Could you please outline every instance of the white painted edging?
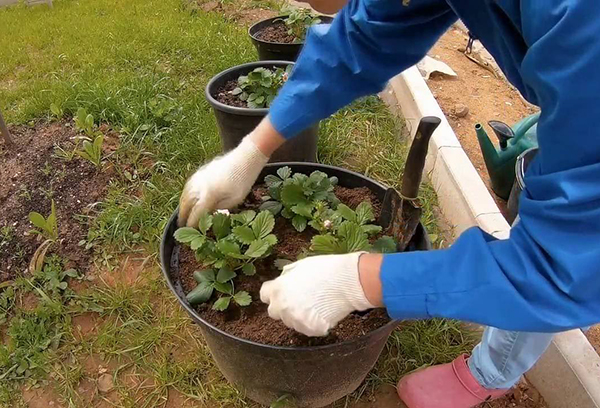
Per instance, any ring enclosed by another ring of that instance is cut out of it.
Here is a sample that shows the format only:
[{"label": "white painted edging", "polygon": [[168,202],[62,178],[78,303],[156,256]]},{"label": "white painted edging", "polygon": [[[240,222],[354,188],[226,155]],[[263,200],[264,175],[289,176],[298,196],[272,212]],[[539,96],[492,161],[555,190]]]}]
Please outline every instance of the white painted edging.
[{"label": "white painted edging", "polygon": [[[424,116],[439,116],[443,121],[431,139],[426,165],[427,175],[437,193],[442,214],[452,226],[455,237],[468,228],[476,225],[498,238],[505,238],[509,236],[510,228],[474,167],[461,146],[446,118],[416,67],[412,67],[390,81],[390,85],[412,136],[413,137],[420,119]],[[600,358],[583,333],[578,329],[556,335],[548,350],[536,365],[527,375],[528,380],[539,390],[551,408],[600,408]]]}]

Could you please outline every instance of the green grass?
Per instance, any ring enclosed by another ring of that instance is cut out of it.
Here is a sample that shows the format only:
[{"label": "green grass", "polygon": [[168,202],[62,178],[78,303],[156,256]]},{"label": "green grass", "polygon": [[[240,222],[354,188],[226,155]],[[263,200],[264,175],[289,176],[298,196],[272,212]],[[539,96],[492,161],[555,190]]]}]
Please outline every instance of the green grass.
[{"label": "green grass", "polygon": [[[256,59],[244,27],[232,25],[224,15],[189,10],[180,0],[56,0],[54,8],[17,6],[0,10],[0,27],[11,35],[0,37],[0,107],[11,124],[52,118],[58,112],[70,118],[82,106],[99,122],[108,123],[121,134],[120,147],[110,160],[118,175],[92,223],[87,242],[95,249],[98,268],[118,267],[120,251],[134,251],[155,261],[160,235],[175,206],[184,181],[199,165],[219,153],[220,145],[214,117],[202,94],[209,77],[230,66]],[[21,282],[13,294],[0,287],[0,327],[15,338],[0,350],[0,376],[24,358],[30,368],[28,375],[16,376],[9,373],[0,382],[0,406],[17,406],[19,399],[15,389],[23,383],[44,385],[47,380],[68,407],[88,407],[79,390],[81,383],[96,381],[97,373],[89,373],[84,363],[92,356],[110,362],[122,407],[150,407],[163,405],[172,389],[207,406],[247,407],[255,405],[225,382],[210,356],[197,327],[193,325],[163,284],[156,263],[149,262],[139,283],[108,286],[98,281],[88,292],[77,295],[59,291],[52,277],[68,280],[58,259],[47,272],[31,279],[31,284]],[[318,160],[356,170],[393,187],[399,187],[407,148],[399,139],[403,126],[376,97],[360,100],[322,123]],[[376,367],[361,388],[339,404],[344,405],[386,383],[394,384],[402,374],[422,366],[444,362],[469,349],[473,343],[456,322],[434,321],[407,323],[391,337]],[[422,187],[423,221],[430,233],[440,236],[434,210],[436,203],[432,187],[426,184]],[[82,339],[73,333],[71,318],[85,312],[101,320],[97,333]],[[21,309],[18,300],[25,296],[35,296],[40,305],[31,311]],[[11,245],[11,230],[0,230],[0,251]],[[130,378],[146,379],[133,387]]]}]

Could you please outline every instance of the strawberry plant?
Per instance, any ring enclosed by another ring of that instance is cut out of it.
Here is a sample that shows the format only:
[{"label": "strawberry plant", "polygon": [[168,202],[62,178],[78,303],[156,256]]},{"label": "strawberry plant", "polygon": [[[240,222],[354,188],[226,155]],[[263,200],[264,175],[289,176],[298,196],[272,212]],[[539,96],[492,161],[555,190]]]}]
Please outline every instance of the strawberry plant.
[{"label": "strawberry plant", "polygon": [[268,174],[265,179],[269,194],[259,209],[264,210],[269,210],[275,215],[280,213],[284,217],[290,220],[297,231],[301,232],[305,230],[308,224],[314,217],[315,208],[327,205],[336,208],[339,202],[334,193],[334,189],[338,181],[337,177],[330,177],[322,171],[314,171],[308,176],[299,172],[292,175],[291,169],[286,166],[277,170],[277,176]]},{"label": "strawberry plant", "polygon": [[247,106],[252,109],[269,107],[271,103],[275,98],[277,93],[281,87],[287,80],[293,66],[289,65],[285,70],[281,68],[271,69],[260,67],[253,70],[247,75],[243,75],[238,78],[238,86],[230,92],[242,101],[246,102]]},{"label": "strawberry plant", "polygon": [[[83,142],[83,150],[74,149],[74,153],[83,158],[89,161],[97,167],[101,167],[102,153],[102,145],[105,137],[99,132],[95,130],[94,119],[92,115],[87,113],[84,108],[79,108],[74,119],[76,127],[82,132],[85,133],[86,137]],[[65,157],[69,157],[68,153]]]},{"label": "strawberry plant", "polygon": [[340,254],[361,251],[368,251],[384,253],[396,251],[396,244],[394,239],[388,236],[379,237],[372,245],[368,238],[381,232],[382,227],[370,223],[375,220],[372,207],[368,202],[360,202],[355,211],[343,204],[339,204],[337,210],[333,212],[325,211],[313,220],[316,228],[322,233],[312,238],[310,250],[314,254]]},{"label": "strawberry plant", "polygon": [[182,227],[175,232],[174,237],[178,242],[188,245],[195,253],[197,258],[207,269],[194,275],[198,285],[187,297],[191,304],[205,303],[212,295],[215,289],[224,295],[212,306],[217,310],[223,310],[227,308],[232,300],[240,306],[245,306],[249,304],[249,295],[245,292],[234,293],[233,280],[237,275],[236,271],[240,271],[244,274],[250,276],[256,273],[254,262],[271,254],[271,249],[277,242],[276,236],[271,233],[275,224],[274,215],[268,211],[257,212],[250,210],[235,214],[230,214],[226,211],[219,211],[212,215],[207,213],[202,214],[199,220],[198,229],[189,227]]},{"label": "strawberry plant", "polygon": [[315,24],[321,23],[321,19],[309,9],[305,8],[299,8],[291,7],[283,11],[288,13],[288,16],[282,20],[288,28],[288,35],[294,36],[294,42],[302,42],[305,38],[309,27]]}]

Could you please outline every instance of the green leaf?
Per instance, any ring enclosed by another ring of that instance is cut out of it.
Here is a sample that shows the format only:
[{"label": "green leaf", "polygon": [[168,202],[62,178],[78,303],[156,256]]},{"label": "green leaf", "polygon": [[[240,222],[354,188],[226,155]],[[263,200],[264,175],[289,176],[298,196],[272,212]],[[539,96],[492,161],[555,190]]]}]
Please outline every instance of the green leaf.
[{"label": "green leaf", "polygon": [[63,282],[65,281],[61,282],[60,282],[58,286],[59,286],[60,289],[64,290],[66,289],[68,285],[67,282]]},{"label": "green leaf", "polygon": [[245,264],[242,268],[243,275],[252,276],[256,273],[256,269],[254,265],[250,263],[249,264]]},{"label": "green leaf", "polygon": [[199,250],[204,245],[206,241],[206,237],[201,235],[193,240],[190,245],[190,248],[195,251]]},{"label": "green leaf", "polygon": [[288,179],[291,175],[292,172],[290,167],[286,166],[282,167],[277,170],[277,173],[282,180],[284,180]]},{"label": "green leaf", "polygon": [[239,87],[234,88],[231,92],[232,94],[233,95],[238,95],[242,93],[244,91]]},{"label": "green leaf", "polygon": [[200,231],[204,234],[206,234],[209,229],[211,228],[213,221],[212,215],[211,215],[207,212],[202,212],[200,216],[198,226]]},{"label": "green leaf", "polygon": [[233,287],[231,282],[226,282],[224,283],[215,281],[212,285],[213,285],[216,290],[222,293],[228,294],[232,294],[233,292]]},{"label": "green leaf", "polygon": [[205,238],[199,231],[193,228],[189,227],[183,227],[176,230],[174,234],[174,238],[181,243],[190,243],[199,238]]},{"label": "green leaf", "polygon": [[216,246],[217,248],[222,254],[227,255],[237,255],[241,253],[240,248],[238,244],[234,242],[226,240],[221,240],[217,242]]},{"label": "green leaf", "polygon": [[395,241],[392,237],[388,236],[383,236],[374,242],[372,248],[372,252],[383,253],[393,253],[397,251],[397,245]]},{"label": "green leaf", "polygon": [[32,212],[30,213],[29,214],[29,219],[32,224],[37,227],[41,229],[46,229],[46,221],[45,219],[40,213],[36,212]]},{"label": "green leaf", "polygon": [[277,186],[281,185],[282,181],[281,179],[274,175],[267,175],[264,180],[266,185],[269,187],[273,187],[273,186],[277,187]]},{"label": "green leaf", "polygon": [[298,232],[302,232],[306,229],[307,223],[307,219],[301,215],[297,215],[292,218],[292,224],[294,227]]},{"label": "green leaf", "polygon": [[378,225],[367,224],[361,226],[362,231],[366,233],[368,235],[373,235],[378,233],[382,231],[382,227]]},{"label": "green leaf", "polygon": [[[361,225],[365,224],[370,221],[373,221],[374,219],[373,209],[370,203],[366,201],[362,201],[357,207],[355,211],[356,217],[356,222]],[[339,211],[339,205],[338,208]]]},{"label": "green leaf", "polygon": [[283,210],[281,211],[281,215],[285,218],[288,219],[290,219],[294,217],[294,213],[292,211],[287,208],[283,208]]},{"label": "green leaf", "polygon": [[304,192],[302,186],[294,183],[289,183],[291,184],[284,185],[281,192],[281,197],[283,201],[287,205],[293,205],[306,202],[306,197],[304,196]]},{"label": "green leaf", "polygon": [[329,235],[319,235],[312,238],[311,243],[311,251],[321,254],[335,254],[340,252],[340,247],[338,241],[333,236]]},{"label": "green leaf", "polygon": [[213,286],[208,282],[200,282],[192,291],[187,294],[186,299],[191,305],[195,305],[203,303],[209,300],[214,290]]},{"label": "green leaf", "polygon": [[218,240],[219,239],[223,238],[228,235],[229,235],[230,231],[230,224],[231,220],[229,216],[221,213],[217,213],[212,216],[212,230]]},{"label": "green leaf", "polygon": [[248,224],[255,218],[256,214],[256,212],[252,210],[245,210],[247,211],[239,212],[241,213],[231,215],[232,220],[243,225],[247,225]]},{"label": "green leaf", "polygon": [[77,277],[78,275],[77,271],[74,269],[69,269],[64,272],[66,276],[73,278]]},{"label": "green leaf", "polygon": [[273,234],[268,234],[264,239],[267,243],[268,241],[269,246],[273,246],[277,244],[278,240],[276,236]]},{"label": "green leaf", "polygon": [[225,283],[231,280],[237,276],[237,274],[230,268],[226,266],[224,266],[218,272],[216,277],[216,281],[220,283]]},{"label": "green leaf", "polygon": [[93,145],[96,152],[101,152],[101,147],[103,143],[104,137],[101,135],[100,135],[95,138],[94,143]]},{"label": "green leaf", "polygon": [[262,105],[265,101],[265,97],[264,96],[260,96],[256,98],[254,102],[258,105]]},{"label": "green leaf", "polygon": [[350,208],[344,204],[339,204],[337,208],[337,212],[345,219],[349,221],[356,222],[356,213]]},{"label": "green leaf", "polygon": [[252,299],[249,293],[245,291],[239,291],[241,292],[237,292],[233,297],[233,300],[240,306],[247,306],[251,304],[252,300]]},{"label": "green leaf", "polygon": [[310,203],[299,203],[301,204],[294,205],[291,209],[294,213],[302,216],[307,218],[311,218],[312,216],[313,205]]},{"label": "green leaf", "polygon": [[208,270],[196,271],[193,274],[194,280],[198,283],[206,282],[211,283],[212,283],[216,280],[215,273],[213,269],[206,269]]},{"label": "green leaf", "polygon": [[269,211],[261,211],[256,217],[252,223],[251,226],[257,239],[263,238],[270,234],[274,227],[275,223],[273,214]]},{"label": "green leaf", "polygon": [[253,242],[252,242],[248,248],[245,253],[246,256],[253,258],[258,258],[265,254],[268,250],[270,247],[269,243],[265,240],[257,240]]},{"label": "green leaf", "polygon": [[368,250],[370,247],[367,236],[362,230],[358,224],[348,221],[344,221],[339,227],[337,232],[342,238],[342,244],[343,252],[346,253],[354,252],[364,250]]},{"label": "green leaf", "polygon": [[245,244],[249,244],[257,238],[251,228],[247,226],[238,226],[233,229],[233,233],[236,239]]},{"label": "green leaf", "polygon": [[292,261],[287,259],[279,258],[274,260],[274,265],[277,269],[282,270],[285,266],[290,264],[294,262]]},{"label": "green leaf", "polygon": [[262,204],[259,208],[261,211],[265,210],[269,211],[274,215],[276,215],[282,210],[283,206],[280,202],[276,201],[267,201]]},{"label": "green leaf", "polygon": [[224,296],[222,297],[221,297],[214,303],[212,308],[215,310],[219,311],[223,311],[227,309],[229,307],[231,299],[231,296]]}]

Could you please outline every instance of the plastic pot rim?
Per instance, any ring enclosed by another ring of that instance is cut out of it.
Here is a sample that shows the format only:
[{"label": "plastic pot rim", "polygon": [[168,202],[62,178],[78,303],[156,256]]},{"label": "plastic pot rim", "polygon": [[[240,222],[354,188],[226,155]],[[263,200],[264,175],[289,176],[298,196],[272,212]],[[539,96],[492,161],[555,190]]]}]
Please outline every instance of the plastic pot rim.
[{"label": "plastic pot rim", "polygon": [[[289,15],[281,15],[278,16],[267,18],[259,21],[255,23],[248,28],[248,35],[253,39],[258,42],[266,44],[271,44],[283,46],[300,46],[304,45],[305,41],[297,42],[293,43],[289,43],[270,41],[266,41],[256,37],[255,35],[258,31],[256,27],[267,22],[273,23],[275,20],[282,19],[289,17]],[[318,24],[327,24],[334,20],[332,17],[324,15],[317,15],[323,21]],[[330,20],[324,23],[323,19]]]},{"label": "plastic pot rim", "polygon": [[[170,238],[168,235],[169,226],[177,220],[179,208],[177,208],[169,220],[162,234],[160,249],[160,256],[161,268],[166,281],[169,288],[177,298],[178,301],[193,319],[201,321],[204,325],[217,332],[233,340],[254,346],[286,351],[307,352],[311,352],[317,350],[326,350],[341,347],[355,343],[367,336],[375,336],[381,333],[389,332],[399,324],[398,320],[392,319],[384,325],[360,337],[342,342],[324,345],[303,347],[296,347],[272,345],[260,343],[238,337],[216,327],[208,322],[200,316],[198,312],[182,299],[184,298],[178,294],[168,273],[171,269],[171,265],[165,265],[165,241]],[[317,163],[295,162],[283,162],[279,163],[269,163],[264,167],[281,167],[295,165],[314,165],[321,170],[333,169],[346,172],[352,175],[363,179],[367,177],[359,173],[339,167]],[[386,186],[374,180],[368,179],[373,183],[383,189],[387,189]]]},{"label": "plastic pot rim", "polygon": [[269,109],[267,108],[244,108],[227,105],[220,102],[211,94],[211,90],[222,77],[236,71],[240,71],[248,68],[252,70],[259,67],[280,66],[294,65],[295,63],[291,61],[274,60],[272,61],[257,61],[234,66],[223,71],[211,78],[205,88],[205,97],[211,106],[215,109],[228,113],[246,116],[267,116]]}]

